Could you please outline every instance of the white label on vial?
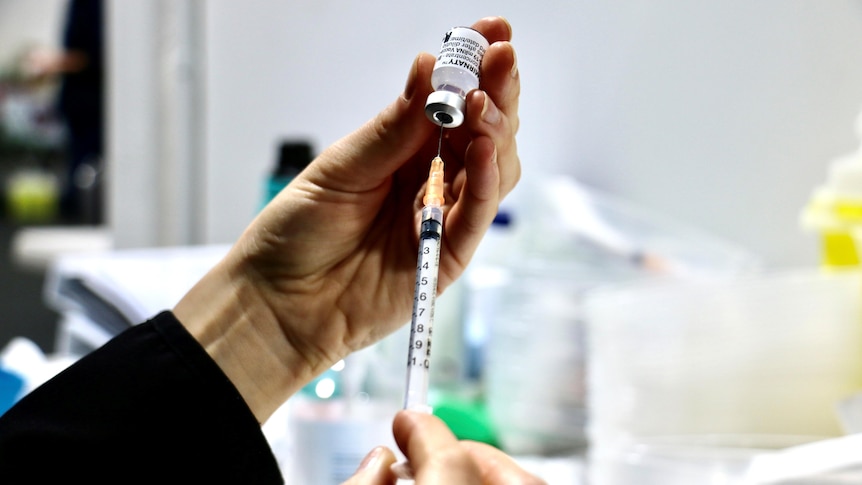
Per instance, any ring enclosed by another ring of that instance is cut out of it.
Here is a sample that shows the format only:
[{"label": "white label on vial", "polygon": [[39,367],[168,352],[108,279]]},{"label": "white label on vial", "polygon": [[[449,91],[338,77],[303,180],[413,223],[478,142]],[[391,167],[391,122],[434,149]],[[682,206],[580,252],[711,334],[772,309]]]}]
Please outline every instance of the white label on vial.
[{"label": "white label on vial", "polygon": [[446,33],[438,56],[435,65],[435,69],[446,66],[455,66],[467,70],[478,79],[481,61],[488,46],[488,41],[474,29],[458,27],[453,29]]}]

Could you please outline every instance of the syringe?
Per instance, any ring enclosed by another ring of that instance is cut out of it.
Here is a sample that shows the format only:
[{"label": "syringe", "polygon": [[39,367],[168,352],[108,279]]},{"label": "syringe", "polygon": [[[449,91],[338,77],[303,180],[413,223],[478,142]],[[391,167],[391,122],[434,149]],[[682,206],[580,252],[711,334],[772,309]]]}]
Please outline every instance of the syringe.
[{"label": "syringe", "polygon": [[424,206],[422,212],[414,294],[414,298],[408,356],[408,369],[404,408],[431,413],[431,408],[428,404],[428,393],[432,329],[436,296],[443,221],[443,211],[442,207],[444,203],[443,188],[444,163],[439,154],[432,161],[423,202]]}]

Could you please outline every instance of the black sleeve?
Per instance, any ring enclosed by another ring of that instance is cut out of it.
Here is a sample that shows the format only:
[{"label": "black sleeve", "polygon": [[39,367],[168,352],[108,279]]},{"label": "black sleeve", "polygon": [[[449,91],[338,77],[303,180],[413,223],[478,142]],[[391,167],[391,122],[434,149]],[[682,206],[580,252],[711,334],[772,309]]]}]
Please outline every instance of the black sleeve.
[{"label": "black sleeve", "polygon": [[207,353],[170,312],[164,312],[149,321],[128,330],[29,394],[0,418],[0,483],[239,483],[258,484],[283,483],[279,468],[259,425],[237,390]]}]

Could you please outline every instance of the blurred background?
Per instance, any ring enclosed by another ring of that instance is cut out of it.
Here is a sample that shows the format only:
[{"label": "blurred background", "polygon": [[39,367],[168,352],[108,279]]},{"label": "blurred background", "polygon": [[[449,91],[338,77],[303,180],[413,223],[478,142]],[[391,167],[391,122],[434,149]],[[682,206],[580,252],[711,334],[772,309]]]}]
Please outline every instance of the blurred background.
[{"label": "blurred background", "polygon": [[[97,33],[98,54],[61,57],[84,47],[87,42],[69,45],[70,2],[63,0],[0,0],[0,172],[4,201],[0,274],[0,346],[15,336],[26,336],[50,354],[56,343],[57,311],[45,304],[44,285],[51,258],[68,250],[116,249],[228,244],[236,238],[260,207],[285,141],[319,151],[366,121],[398,95],[417,51],[435,52],[446,29],[489,15],[503,15],[512,23],[522,82],[518,143],[526,183],[511,196],[520,205],[534,197],[526,189],[549,174],[562,174],[585,186],[744,250],[769,270],[817,265],[821,261],[818,236],[801,228],[800,215],[826,177],[832,161],[860,147],[854,124],[862,106],[862,1],[839,0],[826,3],[803,0],[696,2],[669,0],[639,2],[574,0],[545,6],[511,0],[425,3],[372,0],[366,2],[149,0],[105,1],[101,15],[80,28]],[[88,111],[103,140],[84,156],[74,157],[80,139],[60,101],[72,72],[97,68],[102,82]]]}]

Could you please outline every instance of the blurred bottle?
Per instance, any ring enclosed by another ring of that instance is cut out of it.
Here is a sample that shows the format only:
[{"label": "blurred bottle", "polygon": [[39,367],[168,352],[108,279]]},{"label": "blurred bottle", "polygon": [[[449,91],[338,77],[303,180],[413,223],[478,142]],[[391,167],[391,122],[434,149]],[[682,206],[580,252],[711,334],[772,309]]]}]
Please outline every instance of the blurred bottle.
[{"label": "blurred bottle", "polygon": [[[803,227],[819,233],[821,240],[821,263],[827,267],[851,267],[860,265],[860,252],[858,242],[862,240],[862,146],[855,152],[837,159],[831,163],[826,183],[816,188],[807,207],[803,211],[801,220]],[[856,135],[862,140],[862,112],[856,120]]]},{"label": "blurred bottle", "polygon": [[59,195],[59,184],[56,177],[48,171],[34,168],[27,168],[15,172],[8,177],[5,184],[5,194],[7,211],[13,221],[22,223],[45,222],[51,221],[56,217]]},{"label": "blurred bottle", "polygon": [[278,155],[277,162],[271,174],[265,181],[264,192],[261,208],[267,204],[297,175],[313,160],[313,148],[311,143],[305,140],[286,140],[281,142],[278,148]]},{"label": "blurred bottle", "polygon": [[484,362],[489,330],[500,304],[500,289],[510,281],[508,259],[512,251],[513,229],[511,211],[502,207],[482,240],[464,275],[466,290],[464,317],[464,333],[466,356],[466,378],[476,381],[481,380],[484,369]]},{"label": "blurred bottle", "polygon": [[[349,355],[318,376],[292,397],[267,424],[264,431],[288,483],[304,483],[324,485],[336,485],[342,483],[352,475],[366,454],[377,445],[397,449],[391,430],[392,418],[400,407],[404,374],[403,369],[403,343],[407,341],[407,335],[397,332],[382,341]],[[397,355],[389,356],[390,350],[398,350]]]}]

